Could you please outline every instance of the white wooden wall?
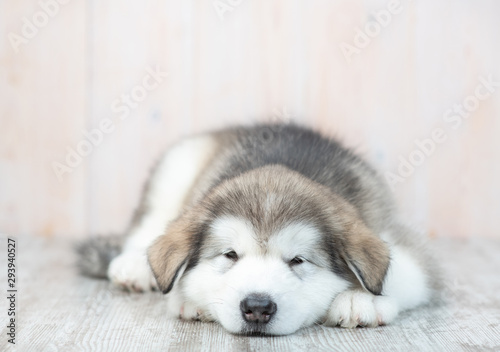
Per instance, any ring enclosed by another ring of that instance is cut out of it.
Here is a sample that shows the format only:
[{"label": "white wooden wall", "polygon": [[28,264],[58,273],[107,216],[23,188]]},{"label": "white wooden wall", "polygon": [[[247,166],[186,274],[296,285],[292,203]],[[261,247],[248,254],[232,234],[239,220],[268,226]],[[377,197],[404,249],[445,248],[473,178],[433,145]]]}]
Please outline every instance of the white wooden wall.
[{"label": "white wooden wall", "polygon": [[[66,0],[67,4],[54,5],[56,0],[40,0],[50,5],[44,11],[38,0],[0,0],[0,232],[16,235],[65,236],[81,237],[91,233],[120,232],[126,227],[149,169],[162,150],[178,137],[194,132],[242,122],[291,119],[341,137],[347,145],[355,147],[384,172],[398,173],[399,157],[407,159],[416,148],[414,140],[429,138],[438,127],[448,136],[413,174],[395,186],[395,195],[407,218],[437,236],[500,236],[500,85],[477,106],[459,128],[442,119],[447,110],[473,97],[481,76],[500,83],[500,2],[493,0],[465,1],[401,0],[399,7],[392,1],[331,0],[295,1],[244,0],[200,1]],[[52,162],[64,163],[68,148],[75,148],[85,138],[81,130],[90,131],[109,118],[115,129],[60,182],[53,171]],[[123,121],[111,107],[124,94],[137,93],[148,70],[158,67],[169,74],[156,89],[151,89]],[[347,60],[340,47],[354,44],[355,35],[367,25],[373,36],[367,45]],[[381,10],[393,9],[397,9],[377,35],[373,24]],[[23,17],[32,24],[31,33]]]}]

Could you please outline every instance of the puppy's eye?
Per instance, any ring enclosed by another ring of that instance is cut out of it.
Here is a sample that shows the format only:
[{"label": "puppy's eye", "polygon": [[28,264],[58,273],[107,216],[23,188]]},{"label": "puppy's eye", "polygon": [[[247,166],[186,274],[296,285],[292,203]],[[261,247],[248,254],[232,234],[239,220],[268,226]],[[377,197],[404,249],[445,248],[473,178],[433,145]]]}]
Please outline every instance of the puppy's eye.
[{"label": "puppy's eye", "polygon": [[236,252],[233,250],[231,251],[230,251],[223,253],[224,256],[229,259],[233,261],[237,261],[238,260],[238,256]]},{"label": "puppy's eye", "polygon": [[291,261],[290,259],[289,265],[292,266],[299,265],[303,263],[304,261],[305,260],[301,257],[297,256],[298,257],[294,257]]}]

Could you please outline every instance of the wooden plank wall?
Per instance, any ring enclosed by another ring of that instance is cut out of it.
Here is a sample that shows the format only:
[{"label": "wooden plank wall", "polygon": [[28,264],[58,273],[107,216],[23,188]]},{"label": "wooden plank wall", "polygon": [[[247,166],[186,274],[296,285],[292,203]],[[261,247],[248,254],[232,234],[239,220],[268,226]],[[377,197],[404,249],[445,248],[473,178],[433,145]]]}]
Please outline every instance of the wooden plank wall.
[{"label": "wooden plank wall", "polygon": [[[383,172],[397,174],[402,158],[420,163],[416,142],[444,134],[447,138],[393,189],[406,217],[431,234],[441,236],[500,236],[500,86],[492,83],[488,98],[473,98],[482,79],[500,83],[500,3],[494,0],[466,1],[360,1],[240,0],[193,1],[72,0],[63,5],[55,0],[5,0],[0,2],[0,231],[14,235],[66,236],[81,237],[92,233],[123,232],[139,197],[142,184],[151,166],[162,150],[180,136],[229,124],[269,120],[293,120],[341,137],[347,145],[355,147]],[[53,162],[64,164],[69,150],[79,147],[89,154],[59,180],[53,169]],[[85,134],[103,125],[111,132],[93,136],[100,144],[85,150]],[[447,111],[468,103],[471,111],[463,117]],[[158,71],[157,80],[144,79],[151,70]],[[481,97],[489,91],[480,88]]]}]

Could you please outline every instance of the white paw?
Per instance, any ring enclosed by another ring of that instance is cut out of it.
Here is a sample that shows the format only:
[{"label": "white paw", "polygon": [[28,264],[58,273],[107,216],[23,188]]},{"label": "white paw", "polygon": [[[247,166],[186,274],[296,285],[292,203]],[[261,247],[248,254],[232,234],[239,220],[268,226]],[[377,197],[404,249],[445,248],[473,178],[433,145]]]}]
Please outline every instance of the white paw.
[{"label": "white paw", "polygon": [[205,321],[205,314],[197,306],[192,303],[185,301],[178,290],[174,289],[173,291],[168,294],[167,308],[168,316],[172,318],[178,318],[184,320],[201,320]]},{"label": "white paw", "polygon": [[179,317],[180,319],[187,320],[200,320],[202,315],[203,315],[201,311],[194,305],[190,303],[186,302],[180,307]]},{"label": "white paw", "polygon": [[374,327],[390,323],[398,315],[398,308],[396,303],[391,298],[383,296],[376,296],[367,292],[359,290],[349,290],[339,294],[334,300],[326,318],[325,324],[331,326],[335,326],[339,325],[345,328],[354,328],[358,326],[367,327]]},{"label": "white paw", "polygon": [[143,292],[157,289],[157,285],[147,260],[146,254],[141,252],[125,252],[112,260],[108,269],[108,277],[113,284],[124,289],[135,292]]}]

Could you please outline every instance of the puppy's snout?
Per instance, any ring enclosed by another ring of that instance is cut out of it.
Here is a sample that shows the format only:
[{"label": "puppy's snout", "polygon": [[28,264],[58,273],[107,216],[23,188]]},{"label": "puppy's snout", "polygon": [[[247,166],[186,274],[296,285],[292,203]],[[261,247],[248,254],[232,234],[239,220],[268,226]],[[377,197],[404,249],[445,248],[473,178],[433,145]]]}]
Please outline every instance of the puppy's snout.
[{"label": "puppy's snout", "polygon": [[269,296],[265,295],[257,294],[251,294],[241,301],[240,306],[245,321],[253,323],[259,323],[263,324],[268,323],[277,310],[277,305],[271,300]]}]

